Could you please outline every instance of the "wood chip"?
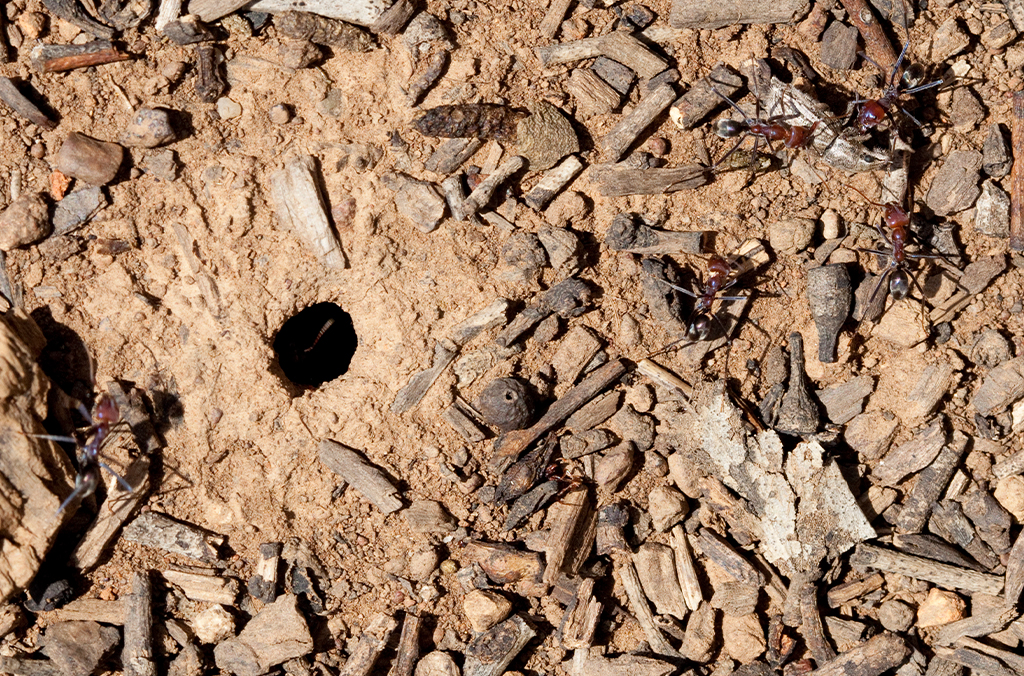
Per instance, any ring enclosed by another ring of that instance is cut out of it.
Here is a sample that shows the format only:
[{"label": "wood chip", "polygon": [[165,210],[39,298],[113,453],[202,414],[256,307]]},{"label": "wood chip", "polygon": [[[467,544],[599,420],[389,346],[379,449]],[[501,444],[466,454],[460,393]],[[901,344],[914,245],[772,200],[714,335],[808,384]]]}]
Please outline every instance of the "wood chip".
[{"label": "wood chip", "polygon": [[327,467],[340,476],[385,514],[389,514],[400,509],[404,506],[400,496],[400,492],[382,470],[371,463],[357,451],[332,440],[326,439],[320,443],[320,459]]}]

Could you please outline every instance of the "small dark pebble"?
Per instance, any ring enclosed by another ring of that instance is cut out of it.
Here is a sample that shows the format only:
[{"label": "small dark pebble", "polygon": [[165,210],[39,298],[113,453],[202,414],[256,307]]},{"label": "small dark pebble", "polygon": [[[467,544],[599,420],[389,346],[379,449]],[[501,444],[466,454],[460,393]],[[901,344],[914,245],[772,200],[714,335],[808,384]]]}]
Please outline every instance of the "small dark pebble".
[{"label": "small dark pebble", "polygon": [[953,329],[951,324],[948,322],[943,322],[933,327],[934,341],[937,346],[945,343],[951,338]]},{"label": "small dark pebble", "polygon": [[622,16],[623,23],[629,28],[634,28],[642,30],[649,26],[654,21],[656,17],[653,11],[642,5],[634,4],[625,9]]},{"label": "small dark pebble", "polygon": [[477,408],[487,423],[503,431],[522,429],[529,425],[533,418],[532,398],[525,382],[513,377],[502,377],[494,380],[486,386],[477,399]]},{"label": "small dark pebble", "polygon": [[45,612],[54,610],[61,607],[72,600],[74,594],[71,584],[66,580],[58,580],[48,585],[39,595],[31,597],[25,601],[24,605],[26,609],[32,612]]}]

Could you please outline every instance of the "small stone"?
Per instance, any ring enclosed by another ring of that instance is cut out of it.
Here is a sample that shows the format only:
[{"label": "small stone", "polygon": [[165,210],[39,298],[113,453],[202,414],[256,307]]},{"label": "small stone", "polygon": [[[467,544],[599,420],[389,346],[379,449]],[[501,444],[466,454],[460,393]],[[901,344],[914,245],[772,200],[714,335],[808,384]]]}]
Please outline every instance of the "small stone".
[{"label": "small stone", "polygon": [[985,416],[997,414],[1024,397],[1024,357],[1016,357],[991,370],[985,377],[981,385],[977,390],[971,402],[978,412]]},{"label": "small stone", "polygon": [[524,230],[518,230],[510,235],[502,245],[501,254],[501,260],[506,267],[501,276],[507,281],[515,283],[530,283],[538,279],[542,268],[547,265],[547,254],[538,235]]},{"label": "small stone", "polygon": [[999,366],[1013,357],[1013,348],[1011,342],[995,329],[989,329],[980,334],[972,347],[971,356],[974,361],[988,367],[994,367]]},{"label": "small stone", "polygon": [[853,68],[857,60],[858,32],[856,28],[844,24],[838,21],[833,21],[825,31],[822,37],[820,52],[820,60],[828,67],[839,70],[849,70]]},{"label": "small stone", "polygon": [[1001,239],[1009,236],[1010,214],[1010,199],[1006,192],[996,183],[992,180],[986,180],[982,186],[982,192],[975,205],[975,229],[983,234]]},{"label": "small stone", "polygon": [[857,415],[848,423],[844,432],[844,439],[849,446],[859,454],[861,462],[868,462],[880,458],[888,451],[900,422],[894,417],[889,417],[877,411]]},{"label": "small stone", "polygon": [[722,621],[722,639],[724,652],[741,664],[749,664],[762,655],[767,647],[764,630],[756,612],[746,615],[737,617],[723,614]]},{"label": "small stone", "polygon": [[188,64],[181,61],[169,61],[160,70],[160,72],[169,82],[174,83],[180,80],[188,69]]},{"label": "small stone", "polygon": [[43,193],[30,194],[26,193],[15,200],[0,213],[0,250],[7,251],[40,241],[50,234],[51,226],[46,199]]},{"label": "small stone", "polygon": [[422,657],[416,664],[414,676],[460,676],[461,671],[452,657],[446,652],[435,650]]},{"label": "small stone", "polygon": [[910,299],[904,299],[895,302],[886,310],[872,332],[873,336],[883,339],[904,347],[912,347],[926,340],[930,334],[930,324],[927,313],[922,304]]},{"label": "small stone", "polygon": [[1005,477],[999,480],[993,492],[993,496],[1000,505],[1015,518],[1018,523],[1024,522],[1024,476],[1018,474]]},{"label": "small stone", "polygon": [[621,439],[627,439],[633,442],[639,451],[646,452],[653,446],[655,435],[655,422],[652,416],[637,412],[631,404],[626,404],[609,420],[609,424]]},{"label": "small stone", "polygon": [[653,528],[658,532],[665,532],[684,518],[688,512],[688,505],[684,496],[680,491],[668,486],[655,486],[649,494],[648,509],[651,515]]},{"label": "small stone", "polygon": [[124,148],[116,143],[100,141],[78,132],[72,132],[65,141],[57,155],[55,162],[56,169],[66,175],[76,178],[93,185],[105,185],[116,177],[124,156]]},{"label": "small stone", "polygon": [[955,88],[952,95],[950,119],[954,121],[954,128],[962,132],[968,131],[981,124],[985,120],[986,112],[980,100],[968,86]]},{"label": "small stone", "polygon": [[467,593],[463,600],[463,608],[467,618],[474,632],[479,633],[484,632],[507,618],[512,608],[511,602],[501,594],[487,590],[476,589]]},{"label": "small stone", "polygon": [[430,500],[416,500],[404,512],[408,524],[413,531],[421,533],[448,533],[454,531],[457,526],[457,522],[444,508],[440,503]]},{"label": "small stone", "polygon": [[240,104],[227,97],[220,97],[216,103],[218,113],[221,119],[228,120],[241,116],[242,112],[242,108]]},{"label": "small stone", "polygon": [[325,115],[331,117],[340,118],[343,114],[345,109],[344,102],[344,91],[336,87],[330,89],[327,93],[325,97],[318,105],[319,110]]},{"label": "small stone", "polygon": [[432,547],[428,547],[413,554],[409,559],[407,568],[408,576],[412,579],[419,582],[426,582],[431,577],[438,566],[440,561],[440,556],[436,548]]},{"label": "small stone", "polygon": [[235,634],[235,625],[233,616],[221,605],[215,605],[199,613],[192,619],[191,625],[196,636],[200,642],[208,644],[216,644]]},{"label": "small stone", "polygon": [[167,181],[173,181],[177,179],[179,166],[176,154],[173,150],[168,149],[157,153],[146,155],[142,160],[140,164],[141,168],[147,173],[159,179]]},{"label": "small stone", "polygon": [[40,141],[35,141],[31,146],[29,151],[31,156],[36,159],[43,159],[46,154],[46,146]]},{"label": "small stone", "polygon": [[269,109],[268,113],[268,117],[273,124],[282,125],[286,124],[292,119],[292,112],[289,106],[280,102]]},{"label": "small stone", "polygon": [[601,489],[612,493],[616,492],[632,470],[635,456],[634,444],[630,441],[625,441],[606,453],[598,463],[595,472],[595,479]]},{"label": "small stone", "polygon": [[815,222],[807,218],[793,218],[774,223],[769,230],[769,241],[772,249],[779,253],[787,253],[794,254],[804,250],[811,244],[815,230]]},{"label": "small stone", "polygon": [[1013,25],[1009,20],[1005,20],[984,32],[981,37],[981,43],[989,50],[993,52],[997,52],[1006,46],[1016,38],[1018,34]]},{"label": "small stone", "polygon": [[981,191],[979,185],[982,154],[976,151],[958,151],[950,153],[936,174],[930,186],[925,199],[926,204],[939,216],[946,216],[963,211],[973,206]]},{"label": "small stone", "polygon": [[214,650],[216,665],[219,669],[243,676],[258,676],[267,672],[274,666],[305,655],[313,650],[313,642],[306,620],[297,606],[297,596],[288,594],[267,605],[248,623],[237,637],[227,639],[218,644]]},{"label": "small stone", "polygon": [[932,588],[925,599],[917,609],[917,626],[921,628],[940,626],[963,619],[966,605],[963,599],[953,592]]},{"label": "small stone", "polygon": [[444,216],[446,208],[445,200],[436,187],[431,183],[403,175],[399,175],[393,180],[384,183],[396,191],[395,202],[397,211],[411,221],[420,230],[426,234],[436,230]]},{"label": "small stone", "polygon": [[935,32],[932,37],[930,60],[935,63],[941,62],[963,51],[970,43],[970,38],[960,27],[956,19],[951,17],[944,22]]},{"label": "small stone", "polygon": [[983,148],[983,160],[982,171],[993,178],[1001,178],[1009,173],[1012,162],[1012,158],[1008,144],[999,124],[994,122],[990,127]]},{"label": "small stone", "polygon": [[702,476],[702,471],[686,454],[676,452],[669,455],[667,459],[669,471],[669,477],[682,492],[688,498],[699,499],[703,496],[699,483]]},{"label": "small stone", "polygon": [[39,38],[45,29],[47,24],[47,16],[39,12],[27,11],[21,13],[17,19],[17,25],[25,39],[33,41]]},{"label": "small stone", "polygon": [[526,159],[530,171],[542,171],[548,169],[556,164],[567,155],[579,152],[579,140],[574,128],[564,113],[556,107],[545,101],[540,101],[530,107],[531,114],[517,123],[518,154]]},{"label": "small stone", "polygon": [[840,218],[839,214],[834,209],[826,209],[819,219],[822,225],[822,235],[825,240],[829,240],[838,238],[842,234]]},{"label": "small stone", "polygon": [[121,143],[129,147],[154,148],[174,141],[177,135],[169,113],[166,109],[145,107],[139,109],[124,131],[121,137]]},{"label": "small stone", "polygon": [[913,624],[915,615],[914,610],[910,605],[902,601],[894,599],[890,599],[882,604],[878,610],[878,618],[883,627],[890,631],[900,633],[904,632],[910,628]]},{"label": "small stone", "polygon": [[572,231],[566,228],[544,227],[539,230],[537,235],[546,253],[550,267],[554,269],[558,278],[568,277],[578,271],[581,266],[581,243],[579,237]]},{"label": "small stone", "polygon": [[308,68],[323,59],[324,53],[319,46],[308,40],[285,40],[277,47],[277,61],[282,67],[297,70]]},{"label": "small stone", "polygon": [[619,325],[618,336],[618,341],[624,346],[629,347],[633,347],[639,344],[641,340],[641,334],[640,325],[637,319],[630,314],[626,314],[621,317]]},{"label": "small stone", "polygon": [[561,318],[556,315],[550,315],[539,322],[534,329],[532,336],[533,340],[541,344],[546,344],[557,338],[562,329],[561,322]]},{"label": "small stone", "polygon": [[534,415],[532,397],[529,390],[524,382],[514,377],[503,377],[491,381],[477,397],[476,406],[485,422],[505,432],[526,427],[532,422]]}]

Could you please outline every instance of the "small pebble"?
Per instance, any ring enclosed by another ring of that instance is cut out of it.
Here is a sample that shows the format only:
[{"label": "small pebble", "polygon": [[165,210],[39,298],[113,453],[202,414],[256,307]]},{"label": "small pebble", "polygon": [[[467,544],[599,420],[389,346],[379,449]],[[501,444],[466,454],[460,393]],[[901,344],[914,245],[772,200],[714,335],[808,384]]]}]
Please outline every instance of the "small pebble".
[{"label": "small pebble", "polygon": [[411,530],[422,533],[446,533],[455,530],[457,522],[444,508],[439,502],[428,500],[419,500],[414,502],[403,512]]},{"label": "small pebble", "polygon": [[24,194],[0,212],[0,251],[7,251],[39,241],[50,234],[52,227],[49,217],[47,203],[42,192],[33,194]]},{"label": "small pebble", "polygon": [[917,615],[917,626],[922,628],[945,625],[963,619],[966,605],[963,599],[953,592],[932,588],[925,600],[918,608]]},{"label": "small pebble", "polygon": [[280,104],[280,103],[270,108],[268,115],[271,122],[275,124],[282,125],[286,124],[291,120],[292,114],[290,107],[285,104]]},{"label": "small pebble", "polygon": [[477,589],[467,593],[463,600],[463,608],[467,618],[474,632],[480,633],[488,630],[508,617],[512,606],[511,602],[501,594],[487,590]]},{"label": "small pebble", "polygon": [[514,377],[497,378],[490,382],[479,395],[476,401],[477,408],[483,417],[485,422],[503,431],[522,429],[529,425],[533,418],[533,408],[532,397],[525,383]]},{"label": "small pebble", "polygon": [[769,229],[769,241],[773,250],[779,253],[787,253],[794,254],[804,250],[811,244],[815,230],[815,224],[813,220],[806,218],[793,218],[774,223]]},{"label": "small pebble", "polygon": [[217,110],[221,119],[226,120],[232,119],[238,117],[242,114],[242,109],[241,105],[227,97],[222,97],[217,100]]},{"label": "small pebble", "polygon": [[170,61],[161,68],[160,73],[170,82],[176,82],[181,79],[188,67],[188,64],[180,61]]},{"label": "small pebble", "polygon": [[93,185],[105,185],[115,178],[125,155],[123,147],[115,143],[101,141],[77,132],[72,132],[65,141],[57,155],[55,162],[56,169],[66,175],[76,178]]},{"label": "small pebble", "polygon": [[415,553],[409,558],[407,569],[408,574],[411,579],[420,582],[425,582],[430,578],[439,565],[440,560],[440,556],[438,552],[435,548],[431,547]]},{"label": "small pebble", "polygon": [[995,367],[1007,361],[1013,357],[1013,348],[1011,342],[995,329],[988,329],[979,335],[973,346],[971,356],[974,361],[988,367]]},{"label": "small pebble", "polygon": [[129,147],[153,148],[174,141],[177,135],[169,113],[166,109],[158,108],[140,108],[122,134],[121,143]]},{"label": "small pebble", "polygon": [[595,479],[601,489],[614,493],[619,489],[622,483],[627,477],[633,467],[635,452],[632,442],[626,441],[607,452],[598,463],[595,472]]},{"label": "small pebble", "polygon": [[461,672],[454,660],[447,652],[436,650],[425,655],[417,662],[415,670],[415,676],[458,676]]},{"label": "small pebble", "polygon": [[652,525],[657,532],[665,532],[684,518],[688,512],[688,505],[684,495],[679,491],[669,486],[654,486],[649,495],[649,505],[648,510],[652,519]]},{"label": "small pebble", "polygon": [[37,159],[41,159],[45,156],[46,152],[46,148],[44,144],[40,141],[35,141],[30,148],[30,153],[33,158]]},{"label": "small pebble", "polygon": [[840,219],[839,215],[834,209],[827,209],[820,218],[822,226],[822,235],[825,240],[837,239],[841,235]]},{"label": "small pebble", "polygon": [[234,617],[220,605],[215,605],[195,615],[191,623],[196,636],[202,643],[215,644],[230,636],[234,636]]},{"label": "small pebble", "polygon": [[885,629],[895,632],[900,633],[904,632],[911,627],[914,621],[914,609],[906,603],[902,601],[894,599],[890,599],[882,604],[878,610],[878,617],[879,621]]}]

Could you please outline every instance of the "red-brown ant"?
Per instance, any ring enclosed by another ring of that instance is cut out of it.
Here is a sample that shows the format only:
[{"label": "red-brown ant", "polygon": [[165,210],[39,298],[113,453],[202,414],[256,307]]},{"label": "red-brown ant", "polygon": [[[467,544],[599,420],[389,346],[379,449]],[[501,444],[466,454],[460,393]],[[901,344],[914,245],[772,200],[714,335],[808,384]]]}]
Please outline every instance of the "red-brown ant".
[{"label": "red-brown ant", "polygon": [[60,442],[76,444],[76,456],[79,466],[74,489],[58,508],[58,516],[75,498],[84,498],[94,493],[100,482],[100,468],[104,469],[114,476],[126,491],[131,492],[132,488],[127,481],[100,459],[100,451],[111,430],[120,422],[120,411],[118,405],[111,396],[104,394],[99,397],[91,416],[86,408],[79,403],[79,408],[84,417],[92,421],[91,425],[83,430],[81,436],[88,440],[83,444],[80,438],[52,435],[31,435],[40,438]]}]

